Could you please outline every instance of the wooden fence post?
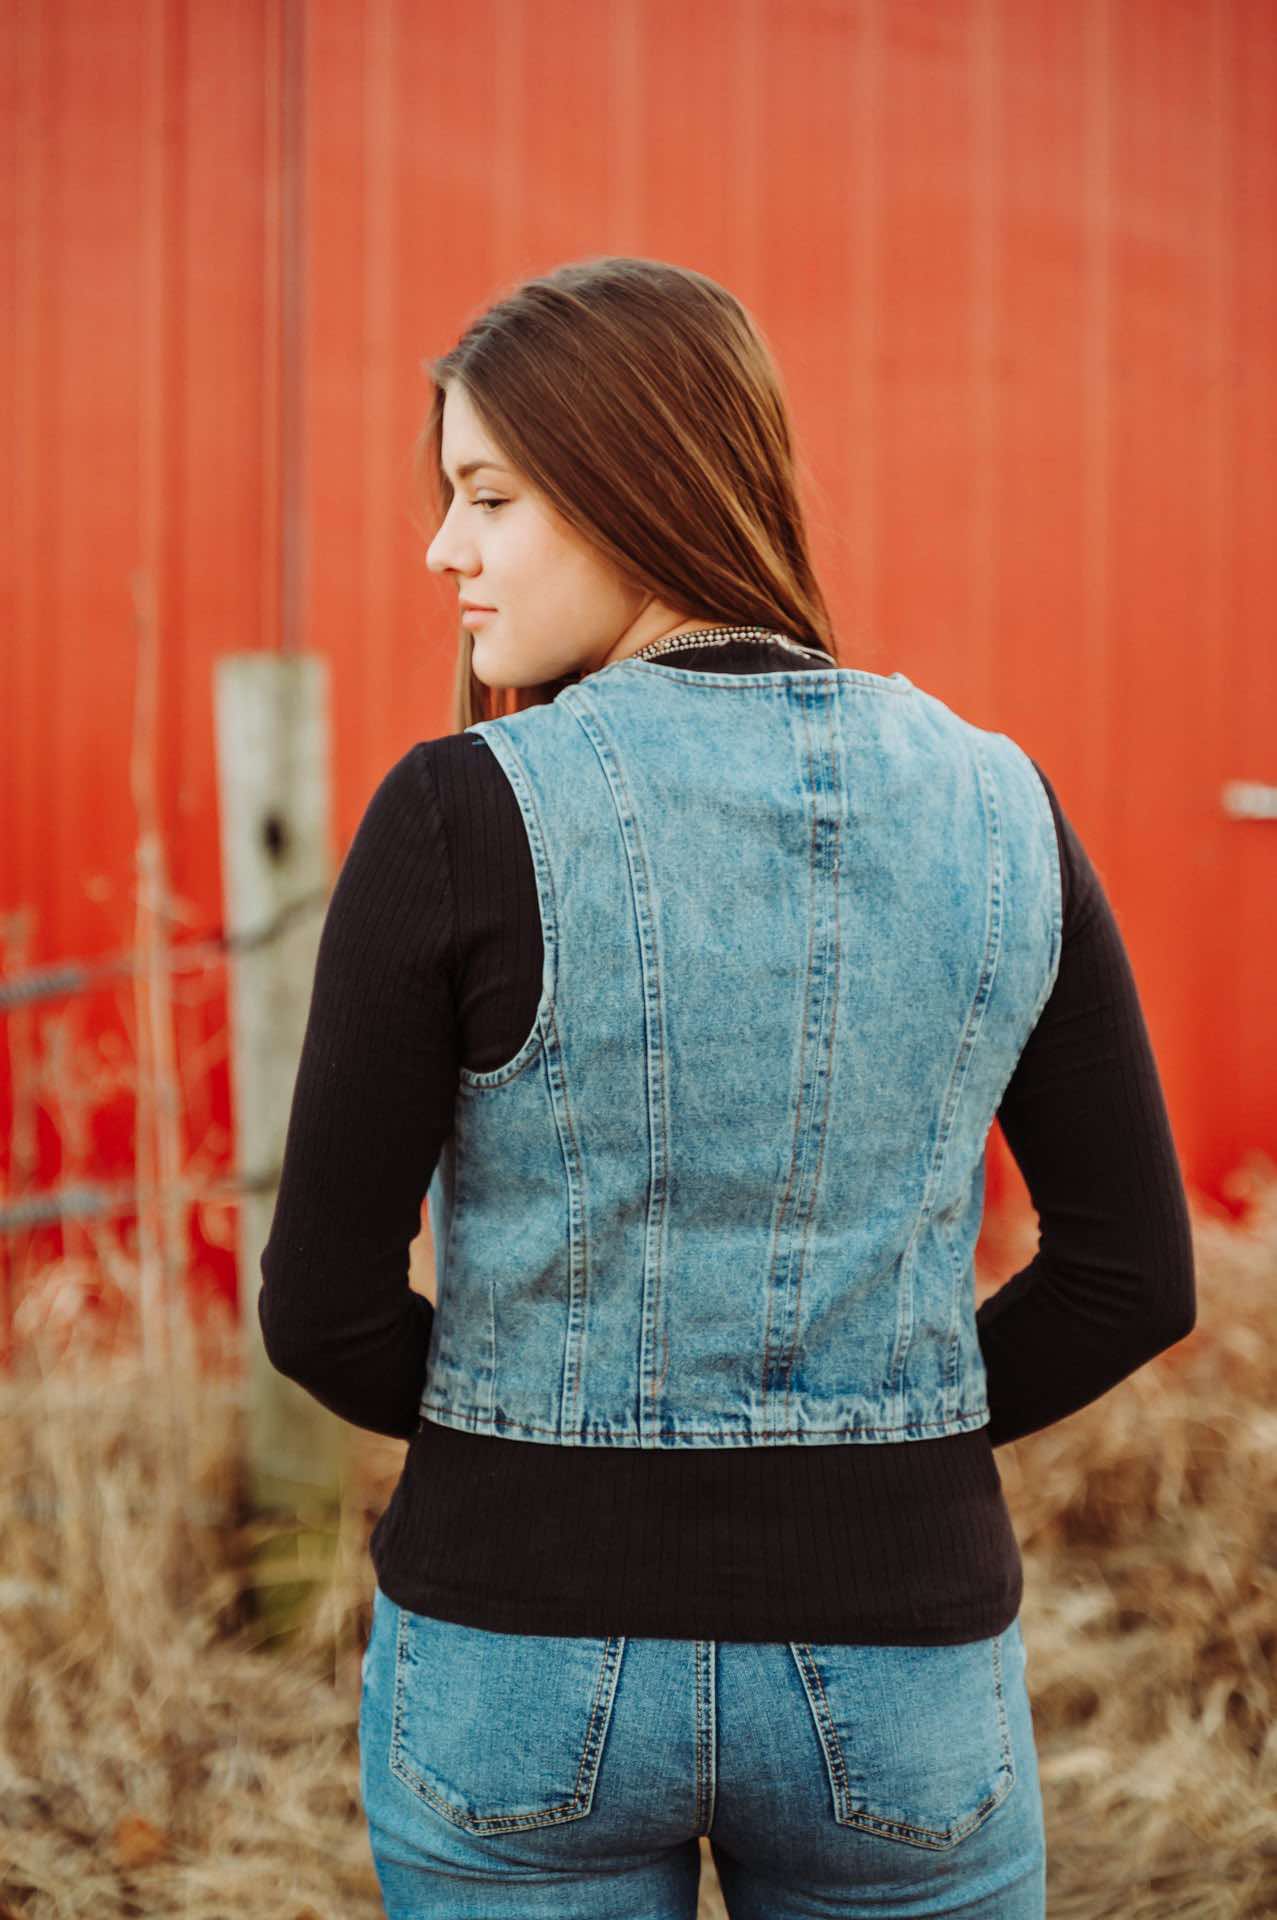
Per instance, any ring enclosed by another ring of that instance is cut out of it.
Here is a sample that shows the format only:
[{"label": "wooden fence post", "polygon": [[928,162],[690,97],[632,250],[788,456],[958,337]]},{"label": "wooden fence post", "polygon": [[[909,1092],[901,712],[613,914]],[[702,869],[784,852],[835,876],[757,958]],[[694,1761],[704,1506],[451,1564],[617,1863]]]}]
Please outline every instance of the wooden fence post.
[{"label": "wooden fence post", "polygon": [[[320,656],[259,651],[221,656],[215,668],[215,706],[225,926],[235,942],[248,942],[230,961],[231,1066],[236,1168],[244,1184],[238,1251],[240,1312],[247,1380],[245,1491],[251,1509],[297,1515],[298,1588],[304,1591],[322,1563],[350,1461],[347,1425],[269,1363],[257,1315],[261,1252],[269,1232],[331,873],[328,695],[327,661]],[[270,1595],[285,1609],[299,1596],[280,1593],[277,1570]],[[282,918],[284,923],[258,946],[252,936]]]}]

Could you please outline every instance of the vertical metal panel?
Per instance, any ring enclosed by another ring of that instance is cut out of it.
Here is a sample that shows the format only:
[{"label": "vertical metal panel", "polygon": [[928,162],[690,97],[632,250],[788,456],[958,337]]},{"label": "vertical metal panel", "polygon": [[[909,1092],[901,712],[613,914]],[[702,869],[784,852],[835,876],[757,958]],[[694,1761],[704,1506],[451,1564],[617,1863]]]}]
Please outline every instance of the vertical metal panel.
[{"label": "vertical metal panel", "polygon": [[[212,721],[212,661],[228,649],[277,642],[272,590],[280,545],[273,504],[278,418],[266,374],[279,331],[265,232],[281,166],[267,142],[270,13],[251,0],[211,7],[160,0],[21,0],[0,12],[0,61],[11,87],[15,141],[2,188],[7,258],[18,262],[5,364],[16,429],[8,477],[15,537],[6,547],[6,698],[0,705],[0,908],[29,904],[38,915],[33,961],[90,957],[129,946],[133,934],[137,824],[134,781],[152,776],[134,763],[138,619],[155,617],[160,650],[154,779],[168,844],[175,924],[194,933],[217,928],[220,916]],[[83,1111],[45,1088],[40,1129],[40,1182],[128,1169],[133,1148],[132,1096],[95,1052],[99,1034],[114,1034],[128,1057],[132,1012],[127,978],[81,1001],[40,1010],[40,1024],[68,1017]],[[213,972],[202,995],[187,986],[177,997],[178,1053],[190,1071],[187,1146],[215,1169],[228,1141],[224,982]],[[192,1259],[229,1289],[233,1255],[192,1227]],[[7,1141],[12,1088],[0,1083],[0,1130]],[[89,1244],[78,1227],[64,1236],[75,1251]]]},{"label": "vertical metal panel", "polygon": [[[1221,651],[1227,690],[1226,734],[1215,746],[1226,775],[1274,783],[1277,719],[1277,548],[1273,539],[1277,485],[1277,215],[1277,25],[1265,0],[1248,0],[1219,18],[1233,23],[1221,82],[1223,127],[1215,133],[1228,163],[1219,177],[1219,217],[1228,247],[1215,280],[1223,340],[1211,372],[1213,473],[1232,476],[1225,521],[1233,539],[1221,596],[1223,631]],[[1212,1098],[1200,1163],[1210,1179],[1239,1143],[1259,1144],[1272,1156],[1277,1075],[1277,1028],[1273,984],[1277,937],[1276,822],[1238,824],[1234,890],[1214,939],[1227,943],[1222,964],[1210,953],[1199,969],[1201,998],[1232,991],[1236,1037],[1224,1048],[1223,1077],[1211,1074]],[[1206,866],[1212,850],[1198,848],[1190,875]]]},{"label": "vertical metal panel", "polygon": [[[503,285],[568,258],[608,251],[654,254],[700,267],[741,293],[774,344],[795,417],[815,553],[851,663],[897,668],[1040,758],[1101,869],[1126,932],[1190,1176],[1210,1188],[1252,1143],[1277,1151],[1277,1030],[1269,984],[1277,916],[1277,826],[1226,819],[1218,799],[1225,779],[1275,780],[1272,512],[1277,404],[1277,37],[1268,0],[801,0],[479,0],[467,9],[386,1],[20,0],[2,13],[5,262],[17,269],[0,314],[13,426],[0,719],[0,903],[39,909],[37,958],[92,953],[128,940],[133,836],[130,765],[137,569],[151,581],[163,645],[160,781],[182,914],[197,928],[218,918],[211,663],[246,646],[316,648],[332,663],[338,846],[391,758],[448,725],[452,597],[424,572],[407,459],[428,396],[421,369]],[[216,992],[186,1011],[191,1047],[226,1018]],[[227,1119],[222,1082],[192,1120],[192,1141]],[[104,1134],[127,1154],[122,1108]]]}]

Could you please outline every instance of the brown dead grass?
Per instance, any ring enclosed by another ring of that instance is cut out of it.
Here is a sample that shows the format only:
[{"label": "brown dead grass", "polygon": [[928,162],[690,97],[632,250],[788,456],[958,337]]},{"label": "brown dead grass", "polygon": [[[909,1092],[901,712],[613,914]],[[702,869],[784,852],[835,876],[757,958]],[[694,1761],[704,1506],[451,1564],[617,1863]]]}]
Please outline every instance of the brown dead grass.
[{"label": "brown dead grass", "polygon": [[[397,1475],[403,1444],[359,1435],[334,1563],[298,1638],[272,1645],[251,1605],[252,1547],[271,1528],[236,1524],[235,1503],[242,1414],[231,1327],[190,1378],[154,1381],[136,1360],[77,1354],[64,1340],[55,1367],[0,1387],[0,1916],[179,1914],[187,1920],[354,1920],[382,1913],[358,1796],[356,1714],[372,1588],[366,1536]],[[1251,1210],[1241,1226],[1194,1209],[1200,1308],[1196,1333],[1093,1406],[997,1456],[1027,1562],[1024,1628],[1047,1814],[1051,1920],[1161,1920],[1167,1915],[1234,1920],[1277,1914],[1277,1743],[1273,1715],[1277,1614],[1277,1369],[1272,1336],[1277,1248],[1277,1180],[1268,1161],[1250,1167]],[[723,1913],[705,1848],[702,1915]]]}]

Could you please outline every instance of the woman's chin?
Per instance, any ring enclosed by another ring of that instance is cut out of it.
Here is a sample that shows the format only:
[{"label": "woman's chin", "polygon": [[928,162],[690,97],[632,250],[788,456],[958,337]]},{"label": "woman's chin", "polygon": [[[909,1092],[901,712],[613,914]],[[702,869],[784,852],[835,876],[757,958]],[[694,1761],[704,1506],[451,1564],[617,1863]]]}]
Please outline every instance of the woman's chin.
[{"label": "woman's chin", "polygon": [[479,681],[490,688],[511,685],[504,677],[506,663],[501,659],[500,650],[485,645],[481,638],[473,635],[471,651],[471,670]]},{"label": "woman's chin", "polygon": [[557,674],[549,667],[510,658],[509,651],[485,646],[477,639],[472,648],[471,668],[476,678],[487,687],[500,689],[519,690],[545,685],[561,676],[563,669]]}]

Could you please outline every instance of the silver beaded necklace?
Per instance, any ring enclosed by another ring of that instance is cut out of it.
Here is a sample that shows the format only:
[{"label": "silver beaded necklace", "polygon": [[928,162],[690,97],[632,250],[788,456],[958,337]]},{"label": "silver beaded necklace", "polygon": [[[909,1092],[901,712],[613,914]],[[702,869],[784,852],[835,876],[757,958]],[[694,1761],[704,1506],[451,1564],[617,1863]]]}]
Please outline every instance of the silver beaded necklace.
[{"label": "silver beaded necklace", "polygon": [[691,649],[727,645],[740,640],[750,640],[784,647],[794,652],[823,659],[836,666],[836,661],[825,650],[809,647],[778,631],[752,626],[719,626],[699,629],[650,643],[624,658],[632,660],[657,658],[663,655]]}]

